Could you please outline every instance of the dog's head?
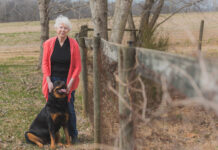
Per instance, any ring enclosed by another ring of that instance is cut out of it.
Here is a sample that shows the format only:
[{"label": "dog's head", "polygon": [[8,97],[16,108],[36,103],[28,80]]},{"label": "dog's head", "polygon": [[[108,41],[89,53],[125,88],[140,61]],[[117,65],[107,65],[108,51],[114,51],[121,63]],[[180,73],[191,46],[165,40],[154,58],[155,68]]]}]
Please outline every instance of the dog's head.
[{"label": "dog's head", "polygon": [[66,83],[63,81],[55,81],[53,85],[54,87],[53,86],[53,91],[52,92],[55,98],[65,98],[67,95],[66,87]]}]

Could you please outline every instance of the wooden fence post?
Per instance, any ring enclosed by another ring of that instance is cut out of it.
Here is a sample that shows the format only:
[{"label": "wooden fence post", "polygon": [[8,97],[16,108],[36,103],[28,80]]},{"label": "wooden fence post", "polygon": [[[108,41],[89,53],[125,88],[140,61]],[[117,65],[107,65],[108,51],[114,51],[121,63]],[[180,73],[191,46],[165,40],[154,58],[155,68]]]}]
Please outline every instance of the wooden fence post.
[{"label": "wooden fence post", "polygon": [[[133,150],[134,148],[134,141],[133,128],[134,130],[133,122],[133,118],[132,108],[130,100],[130,97],[128,97],[128,87],[123,85],[124,84],[119,83],[119,105],[120,125],[120,140],[119,144],[120,150]],[[119,77],[121,81],[122,82],[127,84],[128,85],[129,78],[132,72],[133,71],[131,71],[135,64],[135,50],[132,46],[132,45],[128,48],[124,48],[119,50],[119,58],[118,65]],[[132,44],[131,42],[128,44]]]},{"label": "wooden fence post", "polygon": [[82,38],[78,38],[78,42],[80,47],[81,58],[82,66],[82,91],[83,95],[82,93],[83,97],[83,115],[86,116],[87,116],[88,110],[88,81],[87,66],[86,68],[87,64],[86,62],[87,58],[87,50],[85,45],[85,41],[84,37],[80,37]]},{"label": "wooden fence post", "polygon": [[204,20],[201,20],[200,30],[199,35],[198,47],[198,51],[201,51],[202,47],[203,31],[204,27]]},{"label": "wooden fence post", "polygon": [[101,112],[100,103],[100,91],[99,72],[101,71],[99,71],[101,67],[100,66],[100,58],[101,54],[100,49],[100,36],[96,36],[98,37],[94,37],[93,42],[93,72],[94,92],[93,90],[94,98],[94,142],[96,143],[100,143],[101,137],[101,132],[100,128],[101,123],[100,110]]},{"label": "wooden fence post", "polygon": [[77,36],[82,37],[87,37],[88,35],[88,26],[86,25],[82,25],[80,29],[79,35]]}]

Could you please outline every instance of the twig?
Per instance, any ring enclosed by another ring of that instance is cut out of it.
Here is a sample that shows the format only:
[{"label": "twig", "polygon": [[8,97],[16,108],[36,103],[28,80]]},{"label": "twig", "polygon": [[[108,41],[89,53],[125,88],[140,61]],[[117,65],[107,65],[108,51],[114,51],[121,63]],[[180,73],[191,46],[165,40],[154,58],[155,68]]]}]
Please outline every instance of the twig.
[{"label": "twig", "polygon": [[144,117],[142,118],[138,113],[133,110],[131,106],[127,103],[121,95],[119,95],[119,94],[110,84],[109,82],[108,87],[115,95],[119,97],[119,101],[120,99],[125,106],[126,107],[131,111],[132,111],[133,115],[146,123],[148,123],[149,119],[145,119]]},{"label": "twig", "polygon": [[147,108],[147,96],[144,83],[143,82],[140,76],[139,78],[138,78],[141,85],[142,91],[143,101],[144,101],[142,114],[142,118],[146,119],[145,118],[145,116]]}]

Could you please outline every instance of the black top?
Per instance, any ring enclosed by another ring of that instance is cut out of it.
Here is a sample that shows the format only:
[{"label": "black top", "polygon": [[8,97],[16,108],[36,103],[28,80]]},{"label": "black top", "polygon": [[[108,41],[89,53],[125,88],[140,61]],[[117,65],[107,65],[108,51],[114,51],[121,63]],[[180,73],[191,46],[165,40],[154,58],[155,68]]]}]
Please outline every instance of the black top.
[{"label": "black top", "polygon": [[51,76],[64,78],[68,78],[67,77],[70,65],[71,54],[70,53],[70,45],[68,37],[67,38],[61,48],[58,38],[56,39],[55,44],[54,50],[51,56]]}]

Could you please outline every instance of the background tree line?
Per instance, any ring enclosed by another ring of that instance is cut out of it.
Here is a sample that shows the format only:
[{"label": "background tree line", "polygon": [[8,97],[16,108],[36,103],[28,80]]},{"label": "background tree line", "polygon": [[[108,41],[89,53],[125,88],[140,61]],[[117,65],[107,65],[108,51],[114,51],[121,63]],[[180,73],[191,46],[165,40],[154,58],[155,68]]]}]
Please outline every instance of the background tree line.
[{"label": "background tree line", "polygon": [[[28,21],[38,21],[39,19],[39,11],[38,4],[37,0],[0,0],[0,22],[5,22]],[[54,19],[57,15],[61,13],[69,17],[70,18],[78,18],[76,19],[85,18],[91,18],[91,12],[88,0],[52,0],[50,1],[49,10],[49,15],[50,19]],[[203,3],[197,7],[195,7],[195,6],[183,9],[181,12],[200,11],[217,11],[218,9],[217,3],[216,0],[208,0]],[[161,13],[170,13],[174,12],[179,8],[190,1],[169,0],[166,0],[164,5],[161,11]],[[144,1],[140,0],[134,0],[132,6],[132,14],[135,16],[139,16],[143,10]],[[109,1],[108,4],[108,16],[113,16],[113,15],[115,8],[115,2],[113,1]]]}]

